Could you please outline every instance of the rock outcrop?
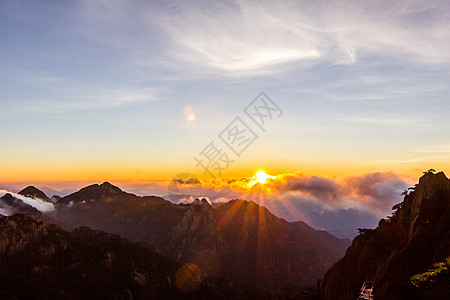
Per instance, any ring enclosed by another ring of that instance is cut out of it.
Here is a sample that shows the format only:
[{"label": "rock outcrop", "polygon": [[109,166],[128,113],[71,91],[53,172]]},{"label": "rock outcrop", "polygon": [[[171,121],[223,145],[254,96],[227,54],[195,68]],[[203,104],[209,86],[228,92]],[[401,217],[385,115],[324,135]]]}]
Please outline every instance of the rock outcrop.
[{"label": "rock outcrop", "polygon": [[435,263],[443,261],[450,255],[450,190],[449,181],[443,173],[426,172],[420,179],[418,184],[405,195],[403,202],[393,207],[394,211],[393,216],[381,220],[376,229],[361,229],[359,234],[353,241],[345,256],[328,270],[319,286],[323,299],[355,299],[363,282],[369,280],[374,282],[375,299],[443,299],[449,295],[449,285],[438,285],[422,289],[413,286],[410,280],[411,276],[426,271]]}]

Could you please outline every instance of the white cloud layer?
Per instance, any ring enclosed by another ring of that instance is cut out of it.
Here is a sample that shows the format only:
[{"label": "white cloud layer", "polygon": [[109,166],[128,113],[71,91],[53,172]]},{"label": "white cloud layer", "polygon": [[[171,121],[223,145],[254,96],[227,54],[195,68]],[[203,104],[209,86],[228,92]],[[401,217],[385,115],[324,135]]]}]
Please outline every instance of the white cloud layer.
[{"label": "white cloud layer", "polygon": [[46,212],[53,211],[55,206],[51,203],[42,200],[37,198],[32,198],[23,196],[19,194],[15,193],[5,190],[0,189],[0,197],[2,197],[6,194],[9,193],[16,198],[20,199],[21,200],[25,203],[33,207],[42,212]]}]

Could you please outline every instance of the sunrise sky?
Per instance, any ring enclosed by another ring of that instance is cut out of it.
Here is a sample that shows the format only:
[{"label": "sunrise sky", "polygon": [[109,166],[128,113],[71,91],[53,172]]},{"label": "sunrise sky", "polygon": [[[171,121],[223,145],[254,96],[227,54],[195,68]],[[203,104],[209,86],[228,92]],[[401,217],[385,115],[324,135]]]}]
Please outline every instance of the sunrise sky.
[{"label": "sunrise sky", "polygon": [[[43,183],[63,188],[60,183],[113,181],[124,184],[166,181],[180,172],[189,172],[206,181],[210,179],[193,159],[212,141],[234,161],[219,177],[224,180],[249,178],[261,169],[272,175],[333,180],[342,186],[353,176],[360,178],[373,174],[412,183],[428,168],[450,172],[449,102],[450,86],[450,6],[448,1],[95,1],[53,1],[1,1],[0,18],[0,165],[0,184]],[[238,116],[259,136],[238,157],[224,144],[219,135]],[[243,111],[262,91],[278,106],[281,112],[265,123],[264,132]]]}]

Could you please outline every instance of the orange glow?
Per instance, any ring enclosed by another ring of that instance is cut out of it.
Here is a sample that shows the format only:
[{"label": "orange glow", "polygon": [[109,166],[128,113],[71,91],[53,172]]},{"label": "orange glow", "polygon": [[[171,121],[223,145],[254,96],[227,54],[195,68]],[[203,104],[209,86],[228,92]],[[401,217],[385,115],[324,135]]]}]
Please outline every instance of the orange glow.
[{"label": "orange glow", "polygon": [[272,176],[267,174],[262,170],[258,170],[260,171],[257,171],[255,176],[252,179],[254,180],[250,182],[249,181],[248,186],[251,187],[257,183],[264,184],[268,181],[266,180],[270,178],[275,178],[275,176]]}]

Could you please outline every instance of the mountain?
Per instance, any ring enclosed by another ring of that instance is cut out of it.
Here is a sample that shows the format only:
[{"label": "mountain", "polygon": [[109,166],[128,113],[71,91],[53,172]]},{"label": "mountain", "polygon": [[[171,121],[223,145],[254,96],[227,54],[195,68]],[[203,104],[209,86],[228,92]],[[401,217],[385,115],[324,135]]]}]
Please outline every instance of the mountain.
[{"label": "mountain", "polygon": [[0,299],[231,299],[271,299],[271,294],[253,289],[232,280],[224,278],[210,278],[194,265],[182,264],[160,254],[144,243],[132,243],[116,235],[83,227],[68,232],[53,224],[47,224],[29,215],[18,214],[8,217],[0,216]]},{"label": "mountain", "polygon": [[219,206],[213,206],[207,201],[198,200],[191,204],[174,204],[159,197],[148,196],[142,197],[127,193],[108,183],[91,185],[63,198],[57,202],[58,209],[51,214],[53,218],[73,227],[83,225],[121,235],[133,241],[144,241],[155,246],[158,251],[185,263],[193,263],[212,276],[226,276],[254,286],[274,289],[290,284],[298,286],[316,285],[316,279],[322,277],[326,270],[343,255],[350,242],[346,239],[339,239],[323,231],[318,231],[301,222],[290,223],[273,215],[265,208],[250,201],[234,200]]},{"label": "mountain", "polygon": [[[83,201],[87,202],[94,201],[106,201],[120,195],[124,195],[128,193],[123,192],[119,187],[114,186],[108,182],[105,182],[100,185],[96,184],[91,185],[80,190],[67,196],[61,198],[58,202],[60,204],[78,203]],[[132,195],[131,193],[127,195]]]},{"label": "mountain", "polygon": [[75,189],[65,189],[59,190],[53,189],[49,187],[39,187],[39,189],[47,195],[51,195],[61,197],[68,195],[76,191]]},{"label": "mountain", "polygon": [[50,201],[50,199],[45,193],[33,186],[29,186],[17,193],[26,197],[35,198],[37,198],[46,201]]},{"label": "mountain", "polygon": [[405,196],[403,202],[393,207],[393,215],[380,221],[376,229],[360,229],[360,233],[353,241],[345,256],[328,270],[320,285],[320,290],[324,299],[355,299],[364,281],[374,281],[375,299],[448,299],[450,291],[450,182],[442,171],[436,174],[432,171],[427,171],[420,179],[418,185],[404,192]]},{"label": "mountain", "polygon": [[2,208],[8,212],[8,214],[21,213],[26,213],[34,215],[42,215],[41,212],[32,206],[13,196],[9,193],[7,193],[2,197],[0,199],[0,208]]}]

